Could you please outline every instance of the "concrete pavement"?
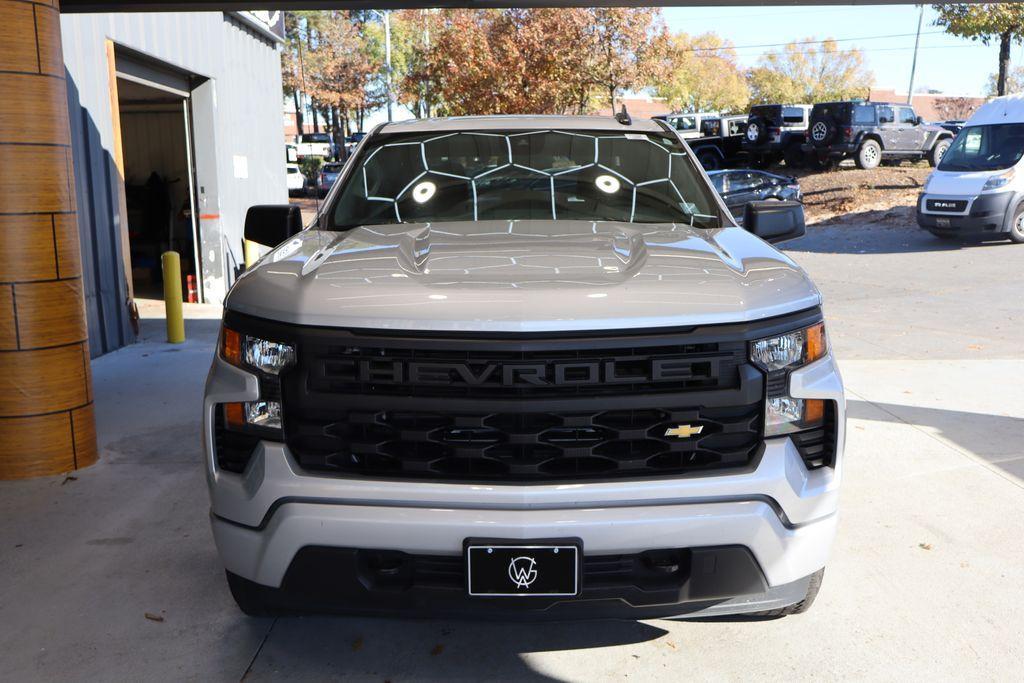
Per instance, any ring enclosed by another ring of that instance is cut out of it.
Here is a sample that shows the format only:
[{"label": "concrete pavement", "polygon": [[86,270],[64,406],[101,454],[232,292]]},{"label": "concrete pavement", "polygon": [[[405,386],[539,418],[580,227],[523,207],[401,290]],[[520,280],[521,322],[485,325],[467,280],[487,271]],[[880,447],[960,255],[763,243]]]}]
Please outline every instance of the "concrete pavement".
[{"label": "concrete pavement", "polygon": [[840,533],[818,602],[808,614],[777,620],[669,621],[518,624],[342,618],[250,619],[239,614],[228,594],[209,531],[205,485],[200,465],[198,401],[217,328],[216,309],[194,308],[184,346],[162,344],[159,320],[144,320],[145,342],[100,358],[93,365],[102,462],[71,477],[0,483],[0,678],[12,680],[245,680],[350,678],[371,680],[448,679],[609,680],[613,679],[860,678],[1019,679],[1024,673],[1024,546],[1024,354],[1020,349],[1022,307],[1011,295],[1024,265],[1024,248],[999,245],[935,250],[928,235],[879,229],[859,253],[858,239],[873,230],[819,229],[790,249],[827,295],[830,331],[850,393],[847,453]]}]

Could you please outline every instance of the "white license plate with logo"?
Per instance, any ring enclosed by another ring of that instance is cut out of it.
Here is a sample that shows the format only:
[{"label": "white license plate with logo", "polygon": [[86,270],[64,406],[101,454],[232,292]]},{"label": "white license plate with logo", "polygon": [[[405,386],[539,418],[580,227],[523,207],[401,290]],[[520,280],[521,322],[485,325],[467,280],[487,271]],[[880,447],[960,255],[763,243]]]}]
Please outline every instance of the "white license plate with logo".
[{"label": "white license plate with logo", "polygon": [[526,596],[567,597],[578,596],[580,589],[580,567],[582,555],[579,545],[572,543],[511,545],[499,542],[477,542],[468,541],[465,547],[467,586],[469,595],[487,597],[509,597]]}]

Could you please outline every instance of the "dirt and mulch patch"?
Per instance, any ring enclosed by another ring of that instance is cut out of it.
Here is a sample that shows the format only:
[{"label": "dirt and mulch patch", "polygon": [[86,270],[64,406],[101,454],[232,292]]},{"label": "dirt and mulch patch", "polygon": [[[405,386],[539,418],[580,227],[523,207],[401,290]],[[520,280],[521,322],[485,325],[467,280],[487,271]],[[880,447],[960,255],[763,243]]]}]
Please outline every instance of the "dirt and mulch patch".
[{"label": "dirt and mulch patch", "polygon": [[804,198],[805,215],[808,224],[829,225],[859,214],[864,222],[902,224],[914,222],[914,211],[919,193],[931,169],[926,163],[909,164],[905,163],[899,166],[882,166],[870,170],[842,167],[826,172],[800,171],[795,174],[799,180]]}]

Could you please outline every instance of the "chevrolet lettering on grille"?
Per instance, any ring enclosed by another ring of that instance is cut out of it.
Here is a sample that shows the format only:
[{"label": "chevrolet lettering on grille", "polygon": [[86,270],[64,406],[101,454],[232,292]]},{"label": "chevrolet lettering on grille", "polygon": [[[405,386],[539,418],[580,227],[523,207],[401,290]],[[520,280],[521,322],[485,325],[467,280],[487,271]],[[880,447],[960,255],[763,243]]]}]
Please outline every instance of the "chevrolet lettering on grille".
[{"label": "chevrolet lettering on grille", "polygon": [[656,358],[632,363],[609,360],[533,363],[487,363],[483,364],[360,360],[347,370],[363,382],[402,383],[442,385],[462,384],[472,386],[496,385],[509,387],[526,386],[559,386],[605,384],[628,384],[713,379],[718,376],[719,360],[714,358],[697,360],[688,359]]}]

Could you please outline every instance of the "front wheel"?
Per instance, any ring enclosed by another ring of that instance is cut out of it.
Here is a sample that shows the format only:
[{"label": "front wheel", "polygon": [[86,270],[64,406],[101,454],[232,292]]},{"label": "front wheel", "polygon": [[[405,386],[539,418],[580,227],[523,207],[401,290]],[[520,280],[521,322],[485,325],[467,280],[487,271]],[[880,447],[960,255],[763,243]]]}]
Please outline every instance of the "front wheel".
[{"label": "front wheel", "polygon": [[881,160],[881,148],[878,142],[874,140],[866,140],[861,145],[857,152],[856,159],[856,165],[861,169],[872,169],[878,166]]},{"label": "front wheel", "polygon": [[721,161],[718,155],[708,149],[707,151],[697,152],[697,159],[698,161],[705,171],[719,170],[721,167]]},{"label": "front wheel", "polygon": [[1020,244],[1024,244],[1024,203],[1022,203],[1016,208],[1013,219],[1010,227],[1009,238],[1013,243]]},{"label": "front wheel", "polygon": [[936,167],[940,162],[943,156],[951,144],[950,139],[943,139],[936,143],[928,154],[928,162],[931,167]]}]

